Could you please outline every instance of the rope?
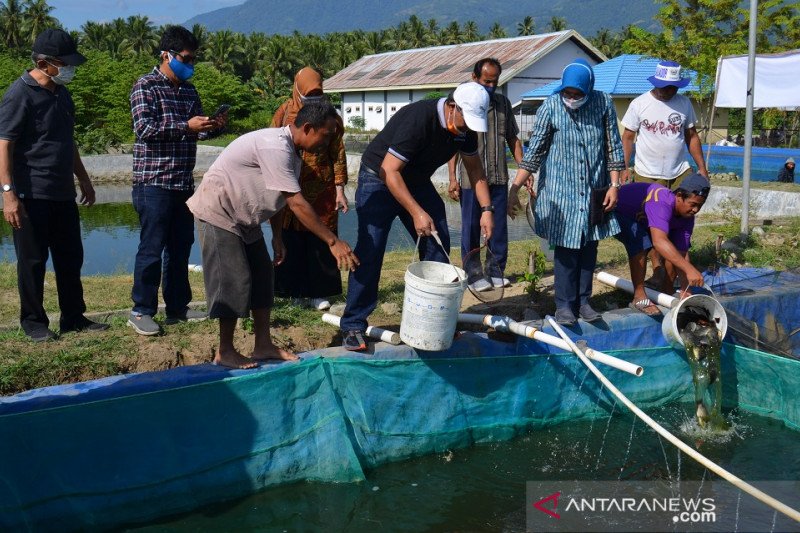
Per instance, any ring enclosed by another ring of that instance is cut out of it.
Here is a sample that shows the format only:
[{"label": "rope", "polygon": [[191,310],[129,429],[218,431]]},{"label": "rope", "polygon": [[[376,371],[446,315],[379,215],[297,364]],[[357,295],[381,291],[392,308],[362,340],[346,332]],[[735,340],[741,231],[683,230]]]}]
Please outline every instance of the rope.
[{"label": "rope", "polygon": [[749,494],[762,502],[796,521],[800,522],[800,512],[779,501],[724,469],[701,454],[676,437],[640,409],[620,391],[592,363],[581,350],[565,333],[552,317],[548,316],[547,319],[554,329],[587,367],[601,382],[611,392],[637,416],[654,430],[682,451],[716,474],[728,481],[741,490]]}]

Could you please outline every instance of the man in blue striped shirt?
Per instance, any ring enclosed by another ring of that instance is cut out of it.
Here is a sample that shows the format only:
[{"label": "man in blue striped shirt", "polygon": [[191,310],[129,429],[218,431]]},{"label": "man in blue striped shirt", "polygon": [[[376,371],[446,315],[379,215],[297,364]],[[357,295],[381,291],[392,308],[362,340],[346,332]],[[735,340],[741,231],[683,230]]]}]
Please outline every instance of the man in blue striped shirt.
[{"label": "man in blue striped shirt", "polygon": [[205,318],[205,314],[188,309],[191,293],[188,277],[189,254],[194,240],[194,218],[185,203],[194,191],[193,171],[195,163],[197,140],[223,128],[226,122],[225,115],[213,119],[204,115],[199,96],[194,86],[187,82],[193,73],[198,41],[192,33],[180,26],[166,27],[160,41],[161,63],[150,73],[139,79],[132,89],[130,100],[136,138],[133,157],[133,204],[140,218],[140,241],[134,268],[134,284],[132,290],[133,308],[128,322],[138,334],[155,336],[161,330],[153,318],[158,308],[158,291],[162,281],[162,253],[163,257],[163,296],[166,307],[167,323]]}]

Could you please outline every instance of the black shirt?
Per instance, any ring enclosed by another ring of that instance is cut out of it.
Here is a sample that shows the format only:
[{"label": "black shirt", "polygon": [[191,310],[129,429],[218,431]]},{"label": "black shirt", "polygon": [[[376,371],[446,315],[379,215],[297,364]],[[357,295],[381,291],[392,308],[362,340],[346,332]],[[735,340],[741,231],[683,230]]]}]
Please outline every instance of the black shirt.
[{"label": "black shirt", "polygon": [[53,92],[39,85],[27,70],[20,78],[14,81],[3,96],[0,106],[0,138],[14,142],[12,178],[17,194],[20,198],[66,201],[76,198],[73,167],[74,157],[74,105],[68,90],[58,84]]},{"label": "black shirt", "polygon": [[444,106],[444,98],[437,100],[425,100],[412,103],[403,107],[391,118],[383,129],[368,146],[362,156],[362,164],[375,171],[379,171],[384,158],[387,152],[406,163],[401,173],[406,183],[411,184],[430,179],[436,169],[445,164],[459,151],[468,155],[477,154],[477,134],[469,130],[465,135],[453,136],[445,127]]}]

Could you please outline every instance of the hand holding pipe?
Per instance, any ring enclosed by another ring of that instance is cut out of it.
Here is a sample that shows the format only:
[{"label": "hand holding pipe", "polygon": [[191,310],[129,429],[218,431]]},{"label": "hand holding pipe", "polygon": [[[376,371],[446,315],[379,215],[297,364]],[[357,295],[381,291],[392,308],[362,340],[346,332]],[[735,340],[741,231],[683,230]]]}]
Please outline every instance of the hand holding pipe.
[{"label": "hand holding pipe", "polygon": [[[500,316],[459,313],[458,318],[459,322],[482,325],[492,328],[499,331],[510,332],[520,336],[533,339],[562,349],[566,351],[572,351],[569,345],[559,338],[543,332],[532,326],[524,325],[509,318]],[[588,347],[585,352],[587,357],[617,369],[639,377],[643,374],[643,367],[592,349]]]},{"label": "hand holding pipe", "polygon": [[[366,336],[376,339],[395,345],[401,344],[399,333],[379,328],[368,326],[365,332]],[[340,327],[340,323],[341,317],[328,313],[324,313],[322,316],[322,321],[333,326]]]}]

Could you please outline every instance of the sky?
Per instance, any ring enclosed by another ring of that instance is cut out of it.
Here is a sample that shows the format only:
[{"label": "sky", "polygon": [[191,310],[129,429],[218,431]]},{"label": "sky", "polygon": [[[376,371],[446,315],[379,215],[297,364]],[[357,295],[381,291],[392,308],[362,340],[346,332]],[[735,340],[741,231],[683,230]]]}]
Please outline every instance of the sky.
[{"label": "sky", "polygon": [[86,21],[101,22],[107,22],[119,17],[126,18],[132,15],[146,15],[157,25],[169,23],[182,23],[196,15],[232,5],[242,4],[245,0],[91,0],[48,0],[48,4],[55,9],[50,13],[57,18],[68,30],[78,30]]}]

